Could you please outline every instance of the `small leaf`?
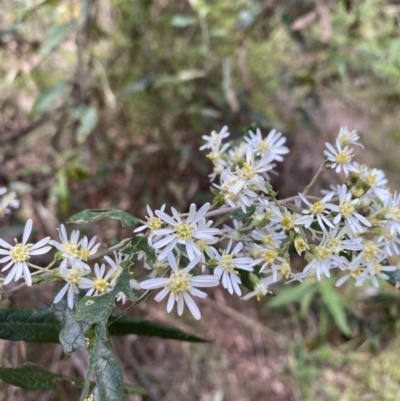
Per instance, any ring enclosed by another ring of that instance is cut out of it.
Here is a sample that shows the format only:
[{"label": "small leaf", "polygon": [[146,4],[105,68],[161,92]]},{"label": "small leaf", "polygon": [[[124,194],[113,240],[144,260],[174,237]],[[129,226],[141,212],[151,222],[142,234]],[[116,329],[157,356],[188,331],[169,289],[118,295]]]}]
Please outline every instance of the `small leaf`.
[{"label": "small leaf", "polygon": [[91,324],[97,323],[97,324],[101,323],[106,324],[113,308],[115,305],[115,299],[118,293],[121,292],[125,293],[128,299],[135,300],[135,298],[132,293],[129,282],[132,278],[129,273],[127,268],[122,270],[121,274],[118,278],[115,287],[109,292],[100,296],[84,296],[77,305],[76,310],[75,317],[77,321],[82,321],[88,322]]},{"label": "small leaf", "polygon": [[98,120],[97,110],[92,107],[85,107],[84,108],[80,108],[77,112],[80,122],[79,126],[76,132],[76,136],[78,144],[83,144],[88,135],[93,131],[97,124]]},{"label": "small leaf", "polygon": [[385,276],[386,275],[390,278],[386,281],[390,284],[394,286],[399,286],[400,284],[400,271],[398,268],[397,270],[388,272],[385,272]]},{"label": "small leaf", "polygon": [[7,383],[24,389],[25,390],[36,390],[55,389],[55,380],[68,380],[78,388],[82,388],[83,384],[82,380],[50,372],[35,364],[28,362],[16,368],[0,368],[0,379]]},{"label": "small leaf", "polygon": [[148,336],[153,336],[161,338],[192,342],[207,342],[208,340],[199,337],[185,332],[179,329],[169,326],[137,318],[122,316],[124,317],[115,316],[111,316],[109,320],[109,327],[108,327],[110,335],[125,335],[132,334]]},{"label": "small leaf", "polygon": [[61,325],[52,312],[48,309],[37,310],[27,309],[0,309],[0,338],[15,341],[40,342],[50,342],[59,343],[59,333]]},{"label": "small leaf", "polygon": [[319,285],[319,291],[321,295],[323,301],[341,332],[347,336],[351,336],[351,329],[347,321],[345,310],[340,296],[333,286],[332,282],[328,280],[323,280]]},{"label": "small leaf", "polygon": [[59,334],[59,339],[65,354],[70,355],[77,347],[86,347],[86,341],[84,335],[85,331],[90,327],[90,323],[82,319],[82,321],[78,323],[75,318],[73,309],[72,311],[68,306],[65,298],[58,303],[51,306],[51,311],[61,324],[61,330]]},{"label": "small leaf", "polygon": [[45,92],[39,95],[34,104],[31,111],[31,114],[37,115],[54,109],[58,104],[60,100],[70,89],[70,84],[66,82],[62,82],[55,85]]},{"label": "small leaf", "polygon": [[137,218],[126,212],[120,210],[114,209],[88,209],[72,216],[69,220],[70,223],[74,223],[78,224],[87,223],[93,222],[109,218],[114,219],[120,220],[123,227],[129,227],[142,222],[141,220]]},{"label": "small leaf", "polygon": [[240,208],[236,209],[229,214],[230,217],[237,220],[243,220],[248,218],[252,216],[255,212],[255,206],[251,206],[246,208],[246,212],[242,212],[244,211]]},{"label": "small leaf", "polygon": [[275,308],[282,307],[299,300],[310,292],[315,292],[318,288],[309,281],[300,284],[294,287],[291,287],[281,291],[277,296],[268,303],[268,307]]},{"label": "small leaf", "polygon": [[183,28],[196,24],[197,20],[196,18],[192,16],[180,15],[176,15],[172,17],[171,22],[170,21],[171,26],[179,28]]},{"label": "small leaf", "polygon": [[51,28],[39,51],[39,58],[43,58],[50,54],[51,51],[60,44],[67,35],[71,32],[73,28],[72,24],[67,23],[65,24],[56,25]]}]

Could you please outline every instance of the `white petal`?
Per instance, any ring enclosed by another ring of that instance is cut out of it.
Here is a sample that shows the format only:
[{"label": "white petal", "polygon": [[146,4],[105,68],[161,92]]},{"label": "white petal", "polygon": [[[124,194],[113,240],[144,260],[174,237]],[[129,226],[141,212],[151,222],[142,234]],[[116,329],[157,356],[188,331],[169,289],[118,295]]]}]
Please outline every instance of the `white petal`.
[{"label": "white petal", "polygon": [[33,223],[31,219],[29,219],[26,224],[24,229],[22,243],[25,245],[31,233],[32,229]]},{"label": "white petal", "polygon": [[70,284],[66,284],[59,292],[55,298],[53,302],[54,303],[58,303],[63,297],[68,289],[69,285]]},{"label": "white petal", "polygon": [[167,304],[167,308],[166,309],[169,314],[172,310],[175,302],[175,295],[172,293],[171,293],[168,300]]},{"label": "white petal", "polygon": [[[195,319],[197,320],[201,319],[201,315],[200,311],[195,303],[189,294],[185,293],[183,293],[183,296],[187,306]],[[179,302],[178,304],[178,309],[179,307]]]}]

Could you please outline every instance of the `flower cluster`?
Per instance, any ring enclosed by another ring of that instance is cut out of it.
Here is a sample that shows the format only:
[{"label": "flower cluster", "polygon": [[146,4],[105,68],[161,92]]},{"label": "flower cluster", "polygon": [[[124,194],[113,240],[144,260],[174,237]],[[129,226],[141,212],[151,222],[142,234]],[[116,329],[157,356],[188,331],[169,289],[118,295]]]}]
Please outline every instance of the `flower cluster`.
[{"label": "flower cluster", "polygon": [[11,212],[10,208],[18,208],[20,204],[20,202],[16,197],[16,193],[12,191],[8,193],[8,189],[5,187],[1,187],[0,190],[0,217],[5,216],[3,215],[8,214]]},{"label": "flower cluster", "polygon": [[[221,286],[230,294],[240,296],[245,300],[255,297],[259,299],[269,293],[276,283],[310,280],[316,282],[333,275],[333,271],[341,272],[335,285],[339,286],[351,278],[356,286],[370,283],[378,288],[380,280],[388,280],[389,274],[397,269],[392,258],[400,254],[400,194],[390,192],[384,172],[354,161],[353,145],[362,147],[357,132],[342,127],[334,143],[327,143],[320,169],[302,193],[287,199],[278,199],[269,181],[269,175],[288,152],[285,136],[273,129],[264,139],[260,130],[250,131],[239,141],[225,142],[230,135],[227,127],[202,138],[207,142],[199,149],[208,151],[207,157],[213,164],[213,172],[210,176],[215,197],[212,204],[206,203],[199,207],[191,203],[188,213],[181,213],[172,207],[169,214],[164,204],[156,211],[147,206],[147,219],[134,231],[140,241],[143,237],[146,245],[136,251],[137,257],[148,273],[148,277],[139,283],[132,279],[130,288],[149,290],[160,289],[155,299],[158,303],[168,296],[167,311],[172,311],[176,303],[179,316],[183,313],[185,304],[196,320],[202,316],[194,298],[204,298],[207,294],[198,288]],[[69,307],[73,307],[74,297],[81,289],[91,296],[100,296],[112,290],[122,270],[123,255],[115,252],[115,260],[105,255],[103,263],[95,263],[92,271],[89,261],[97,258],[99,246],[95,238],[81,237],[77,229],[68,234],[63,224],[59,230],[60,242],[44,238],[35,244],[27,243],[32,229],[32,221],[28,220],[21,243],[11,245],[0,239],[1,263],[6,263],[2,271],[10,269],[3,284],[23,277],[28,285],[32,284],[31,275],[52,273],[65,283],[53,302],[59,302],[66,294]],[[310,196],[308,192],[323,169],[333,169],[343,183],[322,191],[322,196]],[[54,262],[46,269],[31,264],[29,257],[46,253],[51,249],[50,244],[57,250]],[[303,258],[304,264],[301,270],[292,269],[292,259],[295,252]],[[126,301],[125,293],[118,293],[117,300]],[[250,292],[242,296],[244,282]],[[215,222],[210,217],[222,216]],[[50,270],[58,262],[55,270]]]}]

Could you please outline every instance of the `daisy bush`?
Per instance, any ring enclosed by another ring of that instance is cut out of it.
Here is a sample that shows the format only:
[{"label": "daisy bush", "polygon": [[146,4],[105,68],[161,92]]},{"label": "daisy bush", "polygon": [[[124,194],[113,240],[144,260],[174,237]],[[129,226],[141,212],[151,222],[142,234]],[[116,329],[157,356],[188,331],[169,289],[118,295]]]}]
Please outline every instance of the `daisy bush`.
[{"label": "daisy bush", "polygon": [[[210,201],[199,205],[192,203],[186,211],[162,205],[155,209],[146,206],[147,215],[142,219],[120,210],[86,210],[71,217],[69,223],[91,223],[103,218],[119,219],[124,227],[133,227],[133,235],[110,247],[84,235],[77,229],[70,230],[62,223],[59,228],[59,238],[46,237],[32,241],[33,221],[27,221],[21,237],[12,243],[0,238],[0,249],[3,292],[13,291],[15,281],[27,286],[56,282],[53,305],[44,312],[39,324],[53,318],[55,334],[67,354],[83,344],[90,351],[89,368],[81,399],[110,400],[124,400],[126,391],[118,364],[110,350],[109,335],[119,333],[153,335],[190,341],[202,341],[202,339],[174,328],[153,324],[124,316],[125,311],[150,297],[169,313],[187,314],[196,320],[201,319],[201,299],[207,297],[211,287],[221,286],[231,296],[259,300],[278,291],[281,283],[333,280],[337,287],[344,285],[379,287],[385,280],[395,284],[399,278],[396,265],[400,249],[400,194],[390,191],[384,171],[355,162],[355,147],[364,148],[356,131],[342,127],[334,141],[326,144],[326,150],[320,155],[321,167],[303,191],[288,199],[280,199],[269,180],[290,150],[282,133],[273,130],[265,135],[260,129],[249,131],[239,140],[229,141],[230,131],[226,126],[203,137],[205,142],[200,148],[212,165],[210,180]],[[329,170],[336,184],[323,190],[319,196],[308,194],[323,170]],[[20,204],[13,193],[0,189],[0,214],[4,215]],[[46,266],[39,266],[44,254],[52,261]],[[293,268],[293,259],[302,259],[302,267]],[[120,304],[118,315],[112,314],[116,302]],[[97,385],[92,389],[90,371]]]}]

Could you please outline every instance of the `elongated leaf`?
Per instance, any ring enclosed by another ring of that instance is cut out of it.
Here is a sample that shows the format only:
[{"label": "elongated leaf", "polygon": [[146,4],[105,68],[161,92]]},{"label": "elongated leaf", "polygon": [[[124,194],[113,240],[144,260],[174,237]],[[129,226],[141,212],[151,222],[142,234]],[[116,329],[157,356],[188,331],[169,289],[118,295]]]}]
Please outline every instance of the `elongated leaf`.
[{"label": "elongated leaf", "polygon": [[319,291],[321,295],[323,301],[341,332],[347,336],[351,336],[351,329],[347,321],[345,310],[340,296],[333,286],[332,282],[328,280],[325,280],[320,283],[319,287],[320,287]]},{"label": "elongated leaf", "polygon": [[[94,399],[97,401],[125,401],[126,399],[123,383],[121,370],[117,360],[112,351],[111,343],[110,343],[106,327],[103,325],[97,325],[93,331],[94,337],[89,341],[93,344],[89,348],[89,354],[90,354],[88,371],[94,370],[96,382],[96,387],[94,393]],[[81,398],[86,397],[86,393],[82,392]]]},{"label": "elongated leaf", "polygon": [[51,51],[60,44],[65,37],[71,32],[73,28],[72,24],[66,23],[68,24],[62,24],[53,26],[48,33],[46,38],[42,44],[39,53],[39,57],[43,58],[50,54]]},{"label": "elongated leaf", "polygon": [[285,306],[293,302],[298,301],[309,292],[315,292],[318,288],[308,281],[294,287],[290,287],[286,289],[281,291],[277,296],[268,303],[268,306],[272,308],[276,308],[280,307]]},{"label": "elongated leaf", "polygon": [[0,368],[0,379],[7,383],[24,389],[25,390],[34,390],[55,389],[55,380],[68,380],[78,388],[83,388],[83,381],[79,379],[63,375],[50,372],[35,364],[28,362],[16,368]]},{"label": "elongated leaf", "polygon": [[127,227],[132,226],[141,222],[141,220],[133,216],[126,212],[120,210],[112,209],[88,209],[72,216],[69,220],[70,223],[77,223],[75,224],[88,223],[93,222],[109,218],[114,219],[120,220],[123,227]]},{"label": "elongated leaf", "polygon": [[109,322],[109,327],[108,327],[110,335],[125,335],[132,334],[158,337],[166,339],[171,339],[192,342],[207,342],[208,340],[199,337],[185,332],[179,329],[173,327],[136,318],[123,316],[124,317],[111,316]]},{"label": "elongated leaf", "polygon": [[0,338],[15,341],[40,342],[59,342],[59,334],[61,327],[60,323],[52,312],[48,309],[37,310],[27,309],[0,309]]},{"label": "elongated leaf", "polygon": [[91,324],[97,323],[97,324],[101,323],[106,324],[113,308],[115,305],[115,299],[118,293],[121,292],[125,293],[128,299],[135,300],[135,298],[132,293],[129,282],[131,279],[128,269],[124,269],[118,278],[114,289],[104,295],[91,297],[85,295],[79,302],[76,309],[75,317],[77,321],[85,321]]},{"label": "elongated leaf", "polygon": [[84,335],[85,331],[90,327],[90,323],[86,320],[82,318],[80,322],[76,321],[73,310],[69,309],[65,298],[58,303],[51,306],[51,311],[59,321],[61,326],[61,330],[59,334],[59,339],[65,354],[70,355],[77,347],[86,347],[86,341]]},{"label": "elongated leaf", "polygon": [[131,239],[121,251],[123,254],[131,256],[141,251],[145,253],[146,255],[146,260],[151,264],[155,262],[156,260],[156,256],[154,248],[150,247],[146,238],[140,237],[135,237]]},{"label": "elongated leaf", "polygon": [[58,105],[63,96],[70,90],[70,84],[66,82],[61,82],[40,95],[36,100],[31,110],[31,114],[40,114],[54,109],[54,107]]}]

